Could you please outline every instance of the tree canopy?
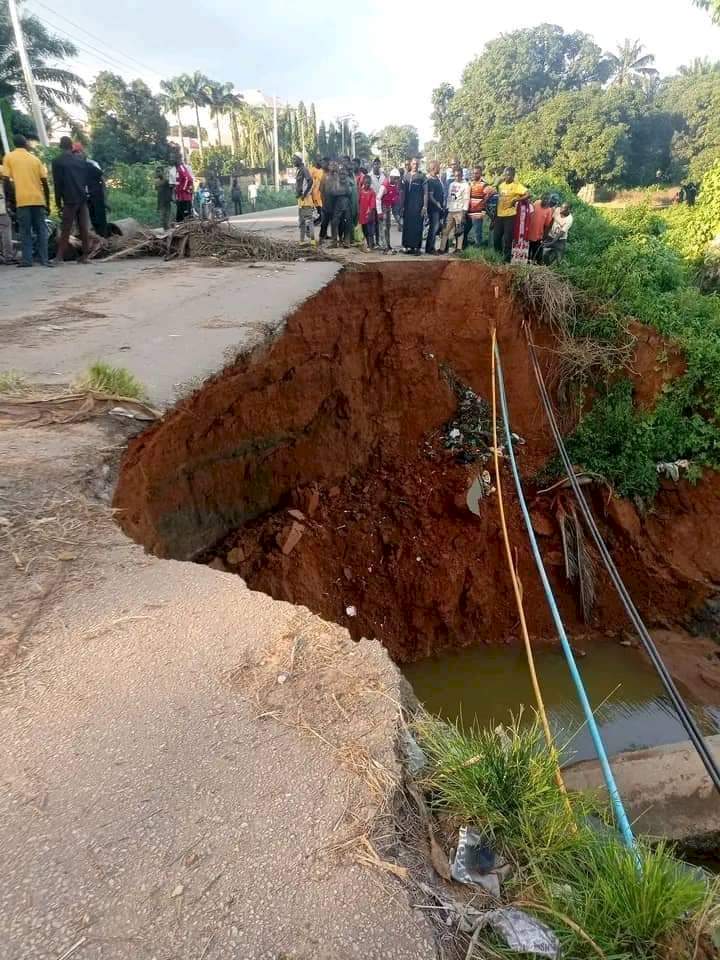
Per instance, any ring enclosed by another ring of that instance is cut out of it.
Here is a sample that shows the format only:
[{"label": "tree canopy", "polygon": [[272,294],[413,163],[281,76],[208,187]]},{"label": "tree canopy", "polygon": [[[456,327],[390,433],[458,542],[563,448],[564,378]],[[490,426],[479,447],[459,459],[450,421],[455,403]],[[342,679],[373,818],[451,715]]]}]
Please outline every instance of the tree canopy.
[{"label": "tree canopy", "polygon": [[[80,102],[80,89],[86,85],[79,76],[52,63],[69,59],[77,54],[77,49],[72,42],[49,32],[42,22],[32,14],[22,13],[21,22],[27,52],[41,105],[52,116],[62,119],[66,118],[65,106]],[[0,0],[0,97],[30,107],[9,13],[7,0]]]},{"label": "tree canopy", "polygon": [[168,150],[167,139],[168,125],[162,110],[160,101],[143,81],[136,79],[127,84],[121,76],[103,70],[96,78],[91,88],[91,97],[88,113],[88,119],[91,131],[91,154],[102,166],[110,166],[116,163],[143,163],[166,158]]},{"label": "tree canopy", "polygon": [[680,71],[678,77],[660,79],[653,57],[639,40],[624,40],[614,53],[604,53],[587,33],[566,33],[558,26],[543,24],[537,27],[513,31],[489,42],[482,53],[466,66],[458,89],[445,82],[433,90],[433,120],[444,159],[462,158],[467,164],[482,160],[492,169],[499,169],[509,162],[548,169],[577,187],[588,182],[641,185],[668,178],[700,177],[720,154],[720,70],[710,61],[697,60]]},{"label": "tree canopy", "polygon": [[401,166],[405,160],[419,154],[419,144],[418,131],[414,126],[406,125],[388,125],[372,135],[370,139],[373,146],[379,151],[383,162],[388,166]]}]

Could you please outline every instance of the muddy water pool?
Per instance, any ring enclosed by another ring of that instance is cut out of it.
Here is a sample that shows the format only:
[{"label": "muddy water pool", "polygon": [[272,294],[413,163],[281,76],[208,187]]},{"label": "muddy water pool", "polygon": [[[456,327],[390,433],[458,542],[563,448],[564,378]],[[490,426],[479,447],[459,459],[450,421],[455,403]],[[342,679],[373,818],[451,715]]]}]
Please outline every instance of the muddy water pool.
[{"label": "muddy water pool", "polygon": [[[453,651],[403,666],[403,671],[418,698],[429,711],[452,720],[459,718],[468,726],[475,718],[482,725],[504,722],[524,704],[529,717],[534,701],[525,655],[522,648],[482,646]],[[586,655],[578,663],[609,754],[684,740],[686,736],[653,669],[639,651],[610,643],[583,645]],[[560,745],[572,739],[565,753],[567,759],[588,759],[595,756],[564,658],[559,648],[536,650],[536,664],[550,722]],[[701,705],[687,698],[705,735],[720,733],[720,706]]]}]

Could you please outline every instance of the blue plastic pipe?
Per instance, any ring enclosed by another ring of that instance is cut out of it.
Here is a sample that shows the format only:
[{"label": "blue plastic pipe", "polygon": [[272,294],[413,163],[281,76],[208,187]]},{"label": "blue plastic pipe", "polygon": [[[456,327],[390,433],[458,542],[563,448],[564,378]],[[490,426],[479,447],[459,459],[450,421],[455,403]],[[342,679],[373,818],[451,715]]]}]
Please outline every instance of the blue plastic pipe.
[{"label": "blue plastic pipe", "polygon": [[601,767],[606,786],[610,797],[616,821],[625,843],[630,848],[635,847],[635,840],[628,820],[596,721],[549,582],[538,546],[525,499],[513,449],[507,401],[499,349],[495,343],[495,352],[498,386],[507,450],[517,494],[537,569],[563,650]]}]

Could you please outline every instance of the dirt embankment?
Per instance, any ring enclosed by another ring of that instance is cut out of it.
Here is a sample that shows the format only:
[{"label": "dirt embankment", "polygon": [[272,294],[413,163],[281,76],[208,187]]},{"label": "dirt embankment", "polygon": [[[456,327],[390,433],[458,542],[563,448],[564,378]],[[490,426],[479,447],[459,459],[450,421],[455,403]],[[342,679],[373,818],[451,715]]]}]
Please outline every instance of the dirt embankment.
[{"label": "dirt embankment", "polygon": [[[446,646],[513,639],[518,629],[493,494],[481,501],[477,516],[466,505],[467,488],[488,464],[448,448],[446,424],[457,414],[458,397],[449,384],[448,371],[482,398],[490,399],[490,333],[497,326],[514,431],[527,442],[517,448],[543,550],[570,630],[616,632],[627,626],[614,595],[600,575],[592,626],[582,623],[574,588],[566,582],[554,496],[537,496],[532,479],[554,450],[543,420],[525,344],[521,313],[508,290],[507,277],[477,263],[425,262],[376,266],[345,272],[291,315],[279,337],[253,356],[241,358],[129,446],[115,500],[123,529],[155,554],[183,559],[212,556],[270,595],[306,605],[327,618],[345,624],[354,636],[378,637],[397,659],[414,659]],[[720,526],[720,479],[710,476],[695,490],[675,486],[662,493],[653,513],[643,519],[629,503],[596,501],[622,573],[645,616],[652,622],[678,622],[712,593],[720,577],[720,552],[711,550],[713,532]],[[504,475],[510,525],[533,633],[540,638],[553,635],[508,477]],[[658,357],[647,342],[636,361],[650,372]],[[539,328],[533,335],[541,347],[552,345],[548,332]]]}]

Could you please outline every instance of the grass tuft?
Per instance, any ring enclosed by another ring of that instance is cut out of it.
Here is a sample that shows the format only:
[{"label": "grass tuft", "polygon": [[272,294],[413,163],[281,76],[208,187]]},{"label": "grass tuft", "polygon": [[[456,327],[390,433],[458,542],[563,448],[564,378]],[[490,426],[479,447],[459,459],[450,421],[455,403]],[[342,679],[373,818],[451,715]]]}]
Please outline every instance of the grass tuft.
[{"label": "grass tuft", "polygon": [[614,829],[596,818],[599,811],[587,798],[571,794],[569,810],[556,784],[554,761],[547,751],[538,717],[528,724],[516,718],[507,726],[484,730],[474,725],[469,730],[424,715],[416,722],[416,732],[430,764],[423,785],[434,809],[462,822],[471,824],[493,837],[496,847],[516,865],[515,876],[505,889],[520,903],[533,904],[542,915],[556,917],[552,924],[562,942],[564,956],[579,960],[603,954],[609,960],[648,960],[661,955],[661,949],[670,937],[692,940],[699,920],[718,908],[718,886],[710,888],[702,874],[676,859],[667,843],[652,846],[640,840],[635,850],[629,850]]},{"label": "grass tuft", "polygon": [[18,372],[13,370],[0,372],[0,394],[19,394],[24,392],[28,389],[26,381],[24,376]]},{"label": "grass tuft", "polygon": [[115,367],[100,360],[91,365],[86,373],[77,384],[79,388],[109,395],[140,400],[146,398],[146,391],[142,384],[125,367]]}]

